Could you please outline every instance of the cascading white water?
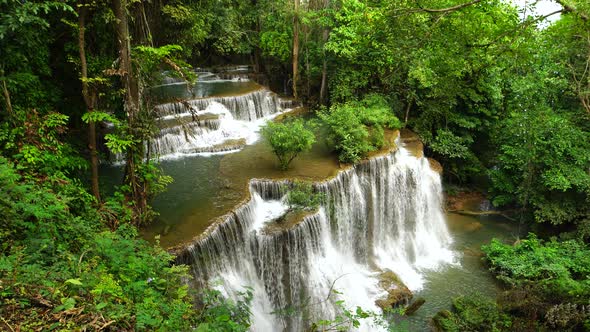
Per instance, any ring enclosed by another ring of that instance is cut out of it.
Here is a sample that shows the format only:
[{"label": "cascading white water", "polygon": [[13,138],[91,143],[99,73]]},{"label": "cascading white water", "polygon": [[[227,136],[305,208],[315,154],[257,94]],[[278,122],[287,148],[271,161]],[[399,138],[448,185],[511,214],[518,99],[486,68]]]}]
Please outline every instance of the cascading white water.
[{"label": "cascading white water", "polygon": [[[156,121],[161,128],[159,133],[146,144],[146,151],[149,147],[150,156],[156,156],[162,159],[172,159],[190,155],[231,152],[239,150],[245,145],[254,143],[259,137],[258,133],[259,129],[265,122],[282,113],[297,106],[293,101],[280,99],[276,94],[264,88],[241,95],[222,97],[212,97],[196,99],[187,101],[162,104],[155,107],[157,117]],[[124,161],[124,156],[120,154],[113,157],[115,163]]]},{"label": "cascading white water", "polygon": [[[423,272],[453,261],[453,254],[448,248],[451,240],[441,209],[441,186],[439,174],[431,170],[426,159],[413,157],[403,147],[396,152],[374,158],[339,173],[335,178],[315,185],[315,190],[325,194],[326,200],[317,213],[309,216],[293,227],[265,233],[265,223],[276,223],[275,219],[288,209],[284,203],[285,183],[253,180],[250,187],[252,198],[191,246],[179,258],[180,262],[190,264],[197,279],[205,281],[218,280],[216,284],[227,296],[235,297],[242,285],[254,288],[253,318],[255,331],[302,331],[310,322],[334,317],[338,311],[335,301],[341,298],[350,309],[359,306],[367,310],[379,311],[374,301],[387,293],[379,285],[378,275],[385,269],[393,270],[411,290],[417,290],[423,286]],[[372,331],[379,328],[366,321],[360,330]],[[342,294],[329,294],[332,289],[338,290]],[[290,310],[299,313],[295,315],[284,315]]]},{"label": "cascading white water", "polygon": [[[273,93],[265,89],[261,89],[256,91],[242,95],[236,96],[202,98],[184,102],[161,104],[156,107],[156,113],[162,121],[177,119],[177,123],[172,128],[163,128],[159,134],[150,142],[150,148],[154,154],[164,158],[172,158],[192,154],[230,151],[240,149],[243,145],[252,143],[256,141],[258,128],[267,120],[283,111],[279,98]],[[198,121],[201,116],[212,118],[208,120]]]},{"label": "cascading white water", "polygon": [[185,102],[177,102],[161,104],[155,107],[155,112],[159,117],[182,116],[190,116],[194,113],[205,110],[213,103],[217,103],[223,105],[232,115],[234,119],[244,121],[254,121],[260,118],[266,117],[275,113],[280,109],[280,101],[276,94],[263,88],[243,95],[220,97],[212,97],[189,100]]}]

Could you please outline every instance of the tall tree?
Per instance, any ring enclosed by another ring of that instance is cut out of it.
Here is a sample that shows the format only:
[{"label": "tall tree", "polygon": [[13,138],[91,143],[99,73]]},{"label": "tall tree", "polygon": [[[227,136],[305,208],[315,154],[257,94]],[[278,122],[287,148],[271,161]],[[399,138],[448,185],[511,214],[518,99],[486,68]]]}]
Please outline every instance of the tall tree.
[{"label": "tall tree", "polygon": [[128,192],[129,198],[133,202],[136,214],[137,223],[141,222],[141,216],[147,207],[146,191],[142,187],[142,182],[137,173],[136,163],[141,161],[143,157],[143,142],[137,140],[136,127],[139,119],[140,105],[140,101],[138,80],[133,68],[131,56],[131,40],[129,30],[127,11],[127,0],[113,0],[113,10],[116,20],[116,29],[118,41],[119,59],[119,67],[116,74],[120,76],[124,92],[124,109],[127,116],[127,125],[131,137],[135,142],[126,149],[125,184],[129,186]]},{"label": "tall tree", "polygon": [[[78,4],[77,13],[78,11],[78,43],[80,62],[80,78],[82,85],[82,94],[88,113],[94,112],[97,100],[97,91],[89,86],[88,69],[86,54],[86,44],[85,39],[86,23],[86,19],[88,12],[88,4],[83,2]],[[91,171],[91,190],[97,201],[99,204],[101,200],[99,186],[98,157],[96,133],[96,123],[92,117],[89,117],[88,130],[88,146],[90,151]]]},{"label": "tall tree", "polygon": [[293,75],[292,82],[293,96],[298,99],[298,92],[297,87],[299,79],[299,72],[298,68],[299,64],[299,46],[300,42],[299,39],[300,27],[299,16],[300,0],[294,0],[293,28],[293,37],[292,60],[292,69]]}]

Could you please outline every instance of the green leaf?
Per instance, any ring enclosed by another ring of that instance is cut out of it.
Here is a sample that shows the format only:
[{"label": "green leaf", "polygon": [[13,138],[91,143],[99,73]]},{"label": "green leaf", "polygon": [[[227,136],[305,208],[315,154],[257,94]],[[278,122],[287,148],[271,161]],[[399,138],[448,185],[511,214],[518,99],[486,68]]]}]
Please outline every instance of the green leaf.
[{"label": "green leaf", "polygon": [[75,278],[77,279],[69,279],[65,281],[66,284],[70,284],[80,286],[84,285],[83,284],[80,280],[80,279]]}]

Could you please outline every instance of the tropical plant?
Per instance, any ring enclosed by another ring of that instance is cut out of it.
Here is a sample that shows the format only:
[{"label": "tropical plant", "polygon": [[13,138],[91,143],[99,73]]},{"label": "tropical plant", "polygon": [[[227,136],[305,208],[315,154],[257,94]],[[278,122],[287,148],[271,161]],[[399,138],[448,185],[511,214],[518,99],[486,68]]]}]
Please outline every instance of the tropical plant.
[{"label": "tropical plant", "polygon": [[312,210],[317,209],[324,200],[325,196],[323,193],[315,192],[312,183],[308,182],[299,181],[295,181],[289,191],[286,200],[290,210]]},{"label": "tropical plant", "polygon": [[288,169],[290,163],[302,152],[310,150],[315,140],[315,136],[313,132],[307,128],[303,120],[299,119],[293,121],[283,122],[269,122],[261,130],[262,135],[270,145],[273,152],[277,157],[279,161],[280,168],[284,170]]}]

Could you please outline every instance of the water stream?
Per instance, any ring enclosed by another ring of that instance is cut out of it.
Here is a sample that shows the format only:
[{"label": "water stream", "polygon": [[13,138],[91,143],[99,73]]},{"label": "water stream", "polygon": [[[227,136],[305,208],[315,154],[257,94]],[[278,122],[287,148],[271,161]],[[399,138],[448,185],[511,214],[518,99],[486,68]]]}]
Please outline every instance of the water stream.
[{"label": "water stream", "polygon": [[[334,318],[339,312],[335,302],[342,299],[351,309],[359,306],[367,310],[379,311],[374,301],[387,295],[387,290],[379,286],[379,276],[386,270],[394,271],[410,289],[417,291],[423,288],[425,271],[434,271],[446,264],[454,264],[454,253],[449,249],[452,242],[441,208],[441,187],[439,174],[431,170],[427,159],[413,157],[407,149],[400,147],[397,151],[376,157],[341,172],[334,178],[315,185],[316,190],[324,194],[327,200],[316,213],[306,217],[299,223],[289,228],[265,232],[265,228],[286,211],[284,200],[284,182],[253,180],[250,184],[251,199],[208,230],[206,234],[188,248],[178,260],[191,265],[197,280],[207,280],[217,285],[228,296],[235,297],[241,289],[240,285],[250,285],[254,290],[254,331],[284,330],[301,331],[311,321]],[[292,309],[300,313],[292,316],[272,314],[277,310],[284,311]],[[367,322],[360,330],[372,331],[378,328]],[[332,294],[330,290],[338,290],[342,294]]]}]

